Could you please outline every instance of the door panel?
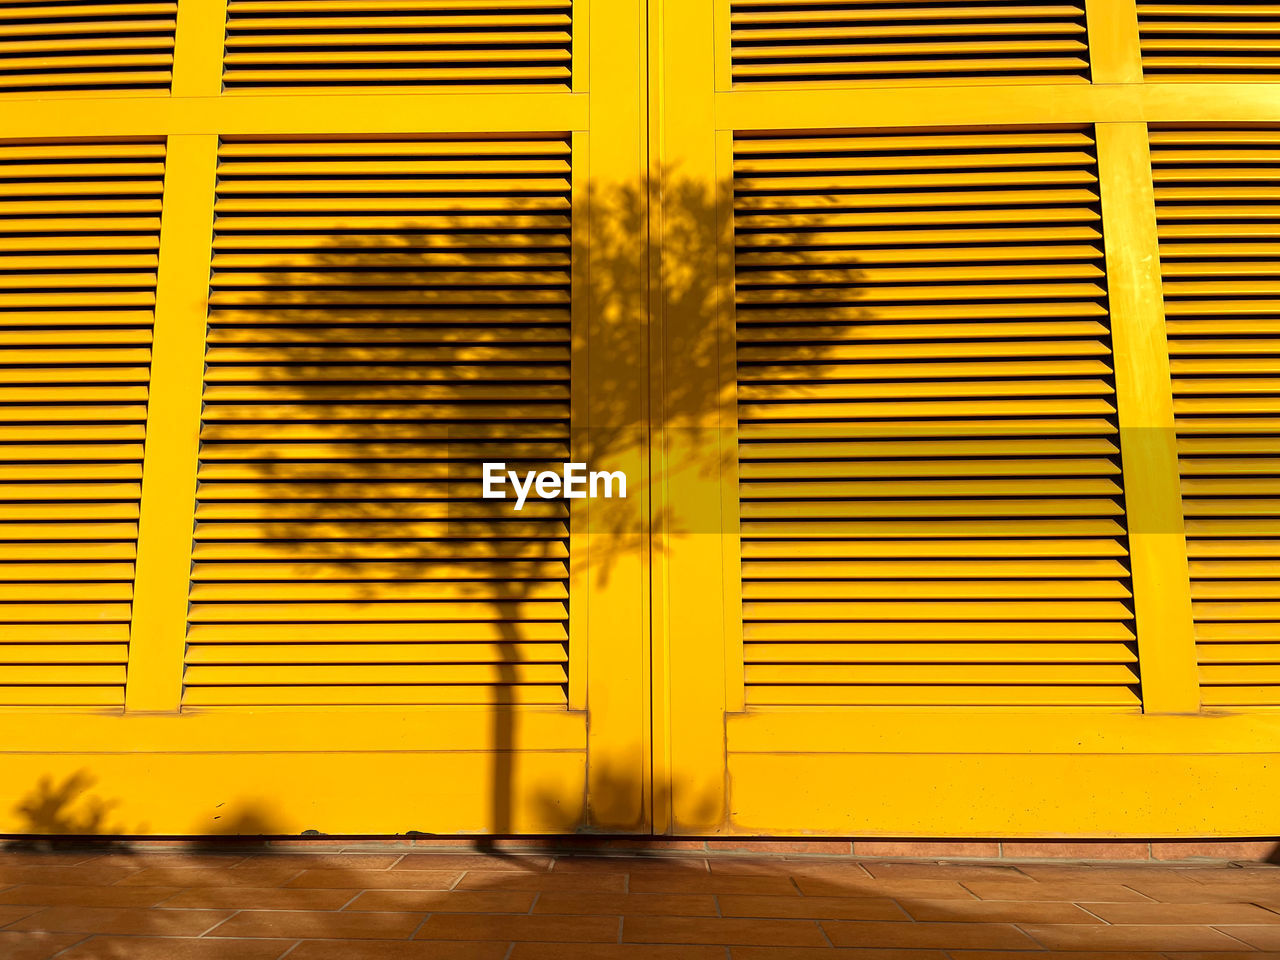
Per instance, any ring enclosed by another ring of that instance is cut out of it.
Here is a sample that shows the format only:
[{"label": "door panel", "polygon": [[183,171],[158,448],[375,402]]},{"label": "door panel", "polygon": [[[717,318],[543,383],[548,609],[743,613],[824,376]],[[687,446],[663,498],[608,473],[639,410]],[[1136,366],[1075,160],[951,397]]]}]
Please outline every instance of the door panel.
[{"label": "door panel", "polygon": [[[1277,718],[1267,710],[1266,578],[1243,583],[1220,565],[1211,581],[1198,545],[1218,523],[1223,558],[1268,551],[1256,512],[1271,480],[1238,438],[1260,428],[1259,361],[1234,341],[1211,347],[1267,294],[1233,251],[1206,248],[1203,232],[1230,202],[1244,222],[1264,221],[1256,170],[1230,147],[1264,149],[1278,102],[1272,89],[1141,82],[1156,28],[1126,0],[983,10],[905,12],[896,5],[716,2],[662,5],[662,218],[679,222],[690,176],[717,202],[716,222],[692,252],[665,232],[660,276],[682,277],[681,263],[698,263],[700,280],[659,302],[667,380],[666,526],[660,531],[666,608],[653,641],[665,647],[673,832],[884,837],[1263,835],[1276,809],[1234,799],[1276,782],[1261,766],[1280,752]],[[1228,488],[1190,442],[1198,403],[1219,416],[1212,436],[1241,468]],[[1247,131],[1220,142],[1203,129],[1195,152],[1175,153],[1165,124],[1207,128],[1227,117]],[[699,376],[705,385],[698,403],[679,391]],[[1203,658],[1198,679],[1192,598]],[[1180,249],[1178,229],[1201,246]],[[709,705],[723,682],[723,711]]]},{"label": "door panel", "polygon": [[[183,1],[177,8],[173,89],[146,101],[15,96],[0,123],[1,150],[30,160],[16,189],[41,209],[6,207],[0,217],[56,217],[84,249],[23,240],[14,269],[46,269],[47,285],[0,300],[7,368],[29,361],[57,375],[20,378],[4,440],[28,474],[24,488],[9,479],[13,579],[0,690],[12,691],[0,727],[7,768],[1,831],[56,833],[505,833],[646,830],[649,822],[645,474],[645,292],[642,11],[636,4],[553,3],[448,20],[413,3],[355,18],[306,2],[282,18],[252,18],[238,5]],[[635,491],[624,501],[494,501],[481,497],[482,462],[530,470],[576,461],[629,474]],[[22,221],[13,236],[57,234]],[[31,484],[64,484],[52,499]]]}]

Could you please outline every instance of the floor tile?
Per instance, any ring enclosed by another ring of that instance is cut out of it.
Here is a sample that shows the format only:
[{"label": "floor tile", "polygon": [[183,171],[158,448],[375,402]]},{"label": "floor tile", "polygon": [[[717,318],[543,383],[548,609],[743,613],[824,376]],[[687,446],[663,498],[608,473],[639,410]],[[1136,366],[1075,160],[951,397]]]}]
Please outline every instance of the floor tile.
[{"label": "floor tile", "polygon": [[1067,863],[1016,863],[1017,869],[1030,878],[1041,881],[1093,882],[1111,882],[1127,884],[1131,881],[1146,882],[1166,882],[1194,884],[1195,880],[1187,876],[1188,869],[1155,864],[1089,864]]},{"label": "floor tile", "polygon": [[1183,883],[1127,881],[1126,885],[1151,900],[1169,903],[1252,903],[1262,900],[1276,900],[1280,892],[1280,884],[1269,882],[1233,883]]},{"label": "floor tile", "polygon": [[231,915],[231,911],[195,910],[177,910],[67,906],[54,906],[39,911],[9,926],[9,930],[36,930],[50,932],[79,932],[86,933],[154,935],[188,937],[200,935]]},{"label": "floor tile", "polygon": [[103,936],[99,935],[84,941],[65,953],[59,955],[57,960],[275,960],[293,946],[294,940],[216,940],[187,938]]},{"label": "floor tile", "polygon": [[[948,960],[946,953],[936,950],[895,949],[891,948],[880,949],[734,946],[730,949],[732,960]],[[1028,960],[1032,956],[1024,954],[1020,960]],[[1037,953],[1034,960],[1040,960]]]},{"label": "floor tile", "polygon": [[115,883],[136,873],[141,869],[106,866],[82,865],[17,865],[11,864],[0,866],[0,886],[24,883],[58,885],[107,885]]},{"label": "floor tile", "polygon": [[40,906],[70,905],[79,906],[144,907],[156,905],[178,893],[180,888],[174,887],[141,887],[24,884],[0,891],[0,904],[30,904]]},{"label": "floor tile", "polygon": [[574,944],[571,954],[563,945],[550,943],[519,942],[515,944],[508,960],[726,960],[724,947],[711,945],[613,944]]},{"label": "floor tile", "polygon": [[374,890],[363,892],[343,908],[348,911],[408,911],[458,913],[527,913],[533,905],[537,895],[531,892],[500,890],[488,891]]},{"label": "floor tile", "polygon": [[887,898],[865,897],[789,897],[749,895],[721,895],[717,898],[722,914],[727,917],[789,918],[906,921],[910,919],[896,901]]},{"label": "floor tile", "polygon": [[129,874],[118,881],[121,886],[169,886],[192,887],[233,886],[266,887],[279,886],[301,873],[301,868],[284,865],[271,865],[240,868],[182,867],[147,868]]},{"label": "floor tile", "polygon": [[769,877],[708,874],[704,875],[668,876],[656,875],[631,877],[628,890],[633,893],[688,893],[723,894],[799,895],[795,882],[790,877]]},{"label": "floor tile", "polygon": [[[457,885],[459,890],[490,890],[495,889],[521,891],[620,892],[627,891],[628,874],[624,873],[563,873],[541,872],[535,873],[497,872],[482,870],[470,870],[462,876]],[[402,871],[389,871],[394,876],[400,875]]]},{"label": "floor tile", "polygon": [[665,873],[678,875],[689,874],[705,874],[709,871],[705,860],[659,859],[636,857],[593,857],[584,858],[560,857],[553,862],[550,873],[559,875],[572,874],[619,874]]},{"label": "floor tile", "polygon": [[880,879],[900,878],[905,879],[936,879],[957,881],[987,879],[1000,879],[1026,881],[1031,879],[1020,872],[1017,867],[995,864],[888,862],[865,862],[863,866],[871,876]]},{"label": "floor tile", "polygon": [[1017,881],[966,881],[963,886],[984,900],[1090,902],[1144,901],[1148,898],[1121,883],[1101,883],[1050,881],[1029,883]]},{"label": "floor tile", "polygon": [[[304,941],[288,955],[287,960],[504,960],[510,948],[509,942],[456,942],[390,941],[325,939]],[[568,960],[567,955],[562,952],[560,956]]]},{"label": "floor tile", "polygon": [[635,915],[695,916],[718,917],[716,898],[706,894],[634,894],[550,892],[540,895],[532,912],[541,914],[616,916]]},{"label": "floor tile", "polygon": [[479,854],[429,854],[408,854],[399,860],[392,869],[399,870],[483,870],[491,872],[500,871],[527,873],[534,872],[546,872],[550,870],[553,858],[546,856],[490,856]]},{"label": "floor tile", "polygon": [[810,920],[741,918],[626,917],[623,924],[622,942],[639,943],[772,945],[798,946],[825,946],[827,942],[817,924]]},{"label": "floor tile", "polygon": [[956,881],[925,879],[856,880],[834,879],[819,876],[797,875],[794,879],[800,890],[807,896],[919,898],[924,899],[976,899],[975,895]]},{"label": "floor tile", "polygon": [[120,867],[135,870],[170,867],[228,869],[244,862],[250,857],[246,851],[234,851],[222,853],[173,852],[122,852],[101,854],[85,861],[87,865]]},{"label": "floor tile", "polygon": [[1202,924],[1218,926],[1225,924],[1280,924],[1280,915],[1258,906],[1250,904],[1215,903],[1180,903],[1176,904],[1150,902],[1146,903],[1107,903],[1090,904],[1088,910],[1111,924]]},{"label": "floor tile", "polygon": [[232,868],[237,869],[260,867],[292,867],[298,870],[324,868],[347,868],[363,870],[388,869],[402,859],[404,853],[377,854],[373,853],[277,853],[248,856]]},{"label": "floor tile", "polygon": [[366,871],[321,868],[299,871],[283,885],[292,888],[322,888],[345,889],[356,891],[367,889],[421,889],[444,890],[452,888],[464,874],[457,871]]},{"label": "floor tile", "polygon": [[1060,950],[1139,950],[1162,951],[1212,950],[1219,951],[1246,950],[1250,948],[1232,937],[1206,926],[1163,924],[1139,924],[1094,926],[1055,924],[1022,924],[1021,928],[1045,948]]},{"label": "floor tile", "polygon": [[565,943],[588,942],[617,943],[620,919],[612,917],[449,914],[432,914],[415,934],[414,939],[453,940],[559,941]]},{"label": "floor tile", "polygon": [[1057,902],[1027,902],[996,900],[907,900],[898,901],[907,914],[917,921],[951,921],[1016,923],[1023,922],[1100,924],[1098,917],[1074,904]]},{"label": "floor tile", "polygon": [[878,948],[895,947],[941,949],[1035,949],[1037,945],[1016,927],[1010,924],[971,922],[931,922],[899,923],[824,921],[822,927],[834,945],[844,947],[871,947]]},{"label": "floor tile", "polygon": [[241,911],[210,932],[209,936],[226,937],[273,937],[319,939],[408,939],[424,918],[425,913],[356,913],[332,911],[263,911]]},{"label": "floor tile", "polygon": [[44,908],[37,904],[6,904],[0,906],[0,927],[6,926],[38,912]]},{"label": "floor tile", "polygon": [[1261,926],[1257,925],[1227,925],[1215,924],[1216,929],[1230,936],[1243,941],[1258,950],[1280,951],[1280,926],[1272,925]]},{"label": "floor tile", "polygon": [[85,938],[83,933],[45,933],[25,931],[19,932],[0,931],[0,956],[7,960],[46,960]]},{"label": "floor tile", "polygon": [[358,894],[350,890],[334,889],[232,887],[200,887],[181,891],[163,902],[164,908],[228,908],[232,909],[337,910]]}]

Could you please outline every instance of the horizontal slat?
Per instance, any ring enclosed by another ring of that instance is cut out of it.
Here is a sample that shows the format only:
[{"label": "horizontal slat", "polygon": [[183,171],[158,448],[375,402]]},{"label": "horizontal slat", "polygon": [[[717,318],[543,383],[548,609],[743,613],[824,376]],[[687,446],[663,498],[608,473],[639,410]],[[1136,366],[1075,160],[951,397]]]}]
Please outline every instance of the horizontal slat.
[{"label": "horizontal slat", "polygon": [[[479,643],[344,643],[238,644],[194,645],[187,655],[187,665],[249,665],[253,664],[302,665],[332,664],[341,665],[408,664],[501,664],[512,670],[516,664],[562,664],[568,661],[565,645],[558,643]],[[409,677],[397,676],[395,682],[409,682]],[[5,648],[0,646],[0,658],[5,657]],[[349,682],[359,682],[353,674]],[[502,682],[513,682],[508,675]]]},{"label": "horizontal slat", "polygon": [[744,637],[748,644],[767,642],[828,642],[863,643],[888,642],[912,646],[922,643],[985,642],[1019,643],[1023,652],[1040,644],[1050,644],[1044,655],[1052,657],[1057,645],[1063,642],[1132,642],[1136,636],[1126,624],[1106,621],[1057,622],[1053,621],[908,621],[829,621],[770,623],[748,623],[744,625]]},{"label": "horizontal slat", "polygon": [[1018,686],[1009,684],[989,685],[855,685],[835,686],[774,686],[754,685],[749,688],[749,703],[760,706],[787,705],[980,706],[1060,706],[1139,707],[1140,699],[1131,688],[1117,685],[1103,686]]},{"label": "horizontal slat", "polygon": [[501,622],[494,620],[446,622],[392,620],[383,622],[338,623],[283,621],[240,623],[192,623],[189,628],[188,639],[191,651],[200,650],[200,656],[210,656],[213,649],[220,644],[299,643],[346,643],[353,644],[402,642],[431,644],[465,642],[519,643],[524,642],[567,642],[568,636],[564,621],[523,621]]},{"label": "horizontal slat", "polygon": [[513,684],[532,685],[558,685],[567,680],[563,666],[557,664],[515,663],[376,664],[371,663],[313,664],[292,663],[285,666],[265,665],[188,665],[182,679],[188,689],[206,686],[221,687],[250,685],[263,686],[322,684],[332,686],[427,684],[445,686],[466,684],[485,685]]},{"label": "horizontal slat", "polygon": [[[90,664],[111,665],[122,665],[128,662],[127,644],[75,644],[63,643],[33,644],[1,643],[0,648],[0,663],[4,672],[5,684],[25,682],[10,675],[12,665],[23,665],[28,674],[39,674],[39,665],[54,665],[46,668],[44,682],[69,683],[68,677],[83,676],[76,669]],[[108,674],[110,683],[123,683],[123,675],[113,672]]]},{"label": "horizontal slat", "polygon": [[[742,594],[745,601],[795,600],[812,601],[915,599],[924,602],[942,600],[984,600],[988,599],[1035,600],[1127,598],[1131,593],[1123,584],[1112,580],[1049,580],[949,579],[921,571],[919,579],[901,580],[880,579],[868,580],[743,580]],[[805,576],[801,569],[788,574],[792,578]],[[1273,586],[1266,596],[1276,595]],[[1217,596],[1221,593],[1212,593],[1205,596]]]},{"label": "horizontal slat", "polygon": [[[386,684],[382,685],[195,686],[184,690],[183,704],[194,706],[278,705],[319,706],[356,705],[482,704],[565,705],[566,696],[561,686],[546,684],[519,686],[474,685],[454,686],[431,684],[409,685]],[[4,688],[0,688],[0,698],[4,697]]]},{"label": "horizontal slat", "polygon": [[1138,682],[1135,670],[1123,664],[1062,663],[1036,664],[1007,663],[961,664],[916,663],[908,664],[829,664],[747,664],[746,681],[749,687],[759,685],[780,686],[806,684],[825,686],[844,684],[933,685],[1014,685],[1018,684],[1056,686],[1109,685],[1128,686]]},{"label": "horizontal slat", "polygon": [[[745,654],[747,664],[771,664],[787,669],[811,664],[820,683],[836,683],[836,678],[825,676],[825,670],[833,665],[906,664],[958,665],[963,664],[989,664],[1005,667],[1011,664],[1137,664],[1137,651],[1131,644],[1094,642],[1028,643],[1004,642],[916,642],[874,643],[751,642],[746,645]],[[792,679],[779,680],[771,676],[767,682],[800,682]],[[872,682],[860,678],[858,682]]]},{"label": "horizontal slat", "polygon": [[[403,600],[447,600],[503,602],[568,599],[568,590],[562,583],[551,581],[485,581],[372,582],[364,581],[348,584],[329,582],[294,583],[242,582],[194,583],[190,595],[193,601],[259,602],[264,601],[284,603],[326,601],[345,601],[370,605]],[[4,599],[4,587],[0,584],[0,599]]]}]

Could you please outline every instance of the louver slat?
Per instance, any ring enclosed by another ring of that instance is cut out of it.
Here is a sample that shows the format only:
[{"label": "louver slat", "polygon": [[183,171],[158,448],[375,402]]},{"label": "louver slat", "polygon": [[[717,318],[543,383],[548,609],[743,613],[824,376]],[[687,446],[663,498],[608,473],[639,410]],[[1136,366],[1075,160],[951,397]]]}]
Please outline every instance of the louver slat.
[{"label": "louver slat", "polygon": [[122,705],[128,647],[164,167],[164,145],[159,143],[0,144],[0,705]]},{"label": "louver slat", "polygon": [[511,503],[480,498],[481,461],[506,461],[512,469],[550,469],[569,459],[570,146],[562,137],[522,140],[327,142],[226,142],[220,150],[195,553],[184,700],[187,705],[403,703],[564,703],[567,664],[568,514],[563,502],[531,499],[518,514]]},{"label": "louver slat", "polygon": [[[1280,705],[1280,442],[1280,257],[1280,207],[1268,201],[1280,184],[1280,132],[1267,130],[1153,129],[1150,134],[1183,496],[1203,703],[1216,706]],[[1249,219],[1241,223],[1237,210],[1249,209]]]},{"label": "louver slat", "polygon": [[41,2],[11,2],[0,5],[0,96],[32,97],[63,93],[132,94],[167,94],[172,74],[177,0],[146,0],[130,4],[108,0],[45,0]]},{"label": "louver slat", "polygon": [[1166,81],[1280,81],[1280,4],[1265,2],[1244,3],[1204,2],[1197,0],[1165,0],[1161,2],[1138,2],[1138,14],[1143,70],[1145,78]]},{"label": "louver slat", "polygon": [[378,87],[454,87],[509,90],[563,88],[569,84],[572,46],[571,0],[392,0],[360,4],[347,0],[229,0],[223,77],[228,91],[357,92]]},{"label": "louver slat", "polygon": [[747,704],[914,704],[1136,706],[1139,698],[1093,139],[1086,132],[1085,131],[736,138],[734,163],[740,502]]},{"label": "louver slat", "polygon": [[1084,3],[947,0],[731,0],[732,77],[735,83],[755,85],[846,86],[853,84],[896,84],[1015,83],[1032,81],[1085,82],[1089,75]]}]

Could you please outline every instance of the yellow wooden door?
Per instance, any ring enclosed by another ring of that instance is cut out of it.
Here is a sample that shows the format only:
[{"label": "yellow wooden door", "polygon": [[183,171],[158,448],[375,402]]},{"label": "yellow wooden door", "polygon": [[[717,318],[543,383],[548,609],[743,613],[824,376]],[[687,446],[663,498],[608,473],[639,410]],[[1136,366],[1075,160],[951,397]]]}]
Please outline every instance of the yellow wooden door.
[{"label": "yellow wooden door", "polygon": [[1278,812],[1274,499],[1274,342],[1272,174],[1264,169],[1280,114],[1273,5],[1218,7],[1109,0],[1008,5],[723,0],[672,2],[653,13],[657,166],[662,172],[659,331],[662,391],[655,553],[662,585],[653,641],[668,665],[655,695],[656,776],[671,786],[654,818],[673,832],[898,837],[1265,835]]},{"label": "yellow wooden door", "polygon": [[502,461],[525,470],[584,460],[595,470],[623,470],[642,488],[647,456],[645,325],[647,199],[641,5],[563,0],[484,3],[188,0],[119,6],[19,3],[1,12],[0,192],[0,447],[0,748],[6,756],[0,831],[57,833],[516,833],[649,828],[647,541],[644,499],[531,502],[522,510],[481,497],[481,463]]}]

